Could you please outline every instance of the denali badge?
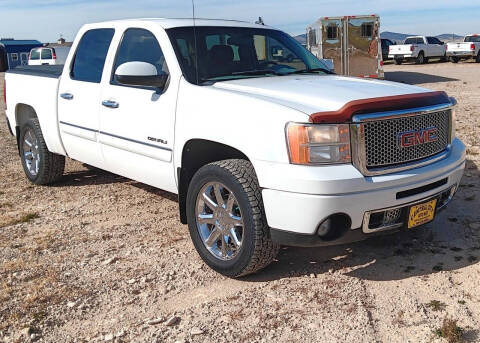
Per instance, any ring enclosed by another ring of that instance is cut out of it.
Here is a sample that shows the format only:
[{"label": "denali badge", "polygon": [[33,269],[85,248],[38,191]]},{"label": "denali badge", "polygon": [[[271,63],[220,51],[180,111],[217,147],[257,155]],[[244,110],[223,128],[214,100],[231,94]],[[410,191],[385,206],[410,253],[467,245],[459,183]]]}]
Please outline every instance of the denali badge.
[{"label": "denali badge", "polygon": [[424,144],[434,142],[438,140],[438,136],[437,133],[438,131],[436,127],[430,127],[430,128],[418,130],[419,131],[411,131],[399,133],[397,136],[397,140],[399,148],[404,148]]}]

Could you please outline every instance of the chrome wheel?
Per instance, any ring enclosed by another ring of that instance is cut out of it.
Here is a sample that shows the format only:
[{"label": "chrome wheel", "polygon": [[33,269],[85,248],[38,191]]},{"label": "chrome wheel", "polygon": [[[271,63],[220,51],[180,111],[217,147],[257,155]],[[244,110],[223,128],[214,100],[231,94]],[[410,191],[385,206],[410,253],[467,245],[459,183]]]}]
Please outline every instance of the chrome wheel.
[{"label": "chrome wheel", "polygon": [[27,168],[29,173],[33,176],[37,175],[39,171],[40,161],[40,155],[39,151],[38,140],[33,130],[28,128],[24,135],[23,142],[23,152],[25,164]]},{"label": "chrome wheel", "polygon": [[243,219],[240,207],[236,198],[232,191],[220,182],[210,182],[203,186],[197,196],[196,207],[196,225],[199,233],[204,245],[212,255],[221,260],[231,260],[238,254],[242,246],[244,227]]}]

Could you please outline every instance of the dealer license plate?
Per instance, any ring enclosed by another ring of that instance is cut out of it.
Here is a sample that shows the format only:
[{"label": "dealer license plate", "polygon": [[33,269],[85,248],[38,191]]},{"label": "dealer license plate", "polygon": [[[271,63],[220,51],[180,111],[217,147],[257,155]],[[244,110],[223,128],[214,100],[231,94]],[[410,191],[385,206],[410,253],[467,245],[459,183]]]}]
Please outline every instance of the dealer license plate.
[{"label": "dealer license plate", "polygon": [[435,211],[437,203],[437,199],[435,199],[424,203],[412,206],[410,209],[408,224],[408,228],[413,228],[427,223],[433,220],[435,215]]}]

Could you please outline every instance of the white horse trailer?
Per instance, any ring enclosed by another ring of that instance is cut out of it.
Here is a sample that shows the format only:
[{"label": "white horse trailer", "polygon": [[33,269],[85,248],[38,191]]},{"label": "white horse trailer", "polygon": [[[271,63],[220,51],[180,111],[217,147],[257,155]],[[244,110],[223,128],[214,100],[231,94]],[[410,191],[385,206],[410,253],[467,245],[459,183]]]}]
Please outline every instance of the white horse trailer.
[{"label": "white horse trailer", "polygon": [[328,59],[332,60],[337,74],[362,77],[379,78],[384,78],[380,33],[380,19],[378,15],[363,15],[359,16],[323,17],[307,28],[307,47],[318,59]]}]

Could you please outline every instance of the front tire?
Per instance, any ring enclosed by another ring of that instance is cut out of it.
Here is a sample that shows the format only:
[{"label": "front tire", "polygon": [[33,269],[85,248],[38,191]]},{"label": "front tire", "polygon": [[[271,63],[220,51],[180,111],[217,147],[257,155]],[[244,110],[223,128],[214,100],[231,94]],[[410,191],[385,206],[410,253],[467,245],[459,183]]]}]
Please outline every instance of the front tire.
[{"label": "front tire", "polygon": [[476,57],[475,61],[476,63],[480,63],[480,50]]},{"label": "front tire", "polygon": [[60,155],[54,154],[49,151],[47,147],[37,118],[31,118],[20,128],[19,147],[20,155],[24,171],[28,179],[34,184],[41,185],[51,184],[60,179],[63,175],[65,163],[65,157]]},{"label": "front tire", "polygon": [[264,211],[260,187],[252,164],[246,160],[232,159],[210,163],[199,169],[194,176],[189,187],[187,197],[187,217],[190,234],[197,251],[206,264],[217,272],[229,277],[238,277],[253,273],[269,265],[275,259],[280,246],[272,242]]}]

